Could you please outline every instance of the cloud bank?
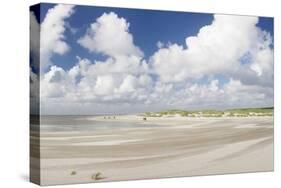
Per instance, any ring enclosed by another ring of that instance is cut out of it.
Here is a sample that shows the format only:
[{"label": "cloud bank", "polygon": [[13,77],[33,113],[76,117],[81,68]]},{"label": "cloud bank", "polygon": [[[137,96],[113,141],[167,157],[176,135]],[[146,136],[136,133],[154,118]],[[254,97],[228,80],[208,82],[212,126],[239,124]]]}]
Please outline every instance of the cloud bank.
[{"label": "cloud bank", "polygon": [[[201,28],[196,36],[187,36],[183,44],[170,43],[166,44],[160,41],[156,44],[158,48],[151,57],[146,57],[140,48],[134,42],[134,38],[130,31],[130,23],[124,18],[120,17],[114,12],[104,13],[89,25],[85,33],[77,39],[77,43],[86,50],[94,54],[102,54],[107,58],[103,61],[81,57],[77,53],[77,61],[75,66],[68,70],[51,63],[52,54],[64,55],[70,48],[64,33],[66,25],[64,21],[74,13],[74,7],[65,5],[59,5],[48,11],[48,12],[41,26],[41,51],[42,61],[49,66],[41,76],[40,82],[41,92],[41,109],[43,113],[48,114],[60,113],[65,114],[121,113],[158,110],[172,108],[220,108],[273,106],[273,49],[272,38],[269,33],[257,27],[258,17],[225,15],[214,15],[213,22]],[[52,29],[52,33],[43,33]]]}]

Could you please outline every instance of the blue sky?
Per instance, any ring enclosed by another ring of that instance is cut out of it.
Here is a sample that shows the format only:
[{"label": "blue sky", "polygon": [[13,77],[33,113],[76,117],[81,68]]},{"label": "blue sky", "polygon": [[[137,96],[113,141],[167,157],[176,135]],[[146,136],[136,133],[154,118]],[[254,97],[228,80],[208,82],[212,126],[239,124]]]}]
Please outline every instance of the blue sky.
[{"label": "blue sky", "polygon": [[40,15],[35,11],[32,23],[41,27],[41,41],[40,45],[41,67],[44,67],[40,78],[43,113],[49,114],[58,113],[66,114],[77,113],[106,113],[118,111],[128,112],[154,111],[171,108],[196,109],[214,108],[219,109],[241,107],[260,107],[273,105],[273,18],[265,17],[228,15],[135,9],[47,4],[41,4]]},{"label": "blue sky", "polygon": [[[90,23],[94,22],[99,17],[105,12],[114,12],[120,16],[125,18],[130,24],[130,31],[133,35],[135,44],[141,48],[148,58],[157,48],[156,44],[159,40],[165,43],[171,42],[181,44],[187,36],[195,35],[201,27],[212,22],[212,14],[200,14],[177,12],[154,11],[138,9],[114,8],[103,7],[81,6],[77,6],[75,9],[75,16],[69,18],[68,21],[73,28],[78,28],[78,32],[74,35],[69,32],[65,34],[72,48],[72,53],[69,53],[64,56],[54,56],[54,62],[61,62],[60,65],[66,68],[72,67],[75,60],[75,56],[78,54],[85,57],[95,59],[103,58],[98,54],[87,53],[84,48],[77,44],[77,38],[84,34]],[[41,23],[45,16],[47,11],[56,5],[50,4],[44,4],[41,8]],[[189,23],[193,27],[188,27],[186,23]]]},{"label": "blue sky", "polygon": [[[170,42],[183,45],[186,37],[196,35],[201,27],[211,24],[213,19],[213,14],[201,13],[196,13],[169,11],[148,10],[140,9],[115,8],[105,7],[80,6],[75,6],[75,16],[70,17],[68,21],[72,28],[78,29],[77,33],[73,34],[69,31],[66,32],[67,41],[71,47],[71,52],[66,54],[63,56],[55,55],[53,58],[54,63],[58,62],[59,65],[67,69],[71,68],[76,62],[76,57],[77,55],[91,59],[104,59],[103,55],[90,53],[78,44],[77,43],[77,39],[84,34],[90,23],[94,22],[99,17],[104,13],[114,12],[120,16],[125,18],[130,24],[130,32],[134,37],[134,41],[143,51],[146,57],[150,57],[157,49],[156,43],[159,41],[166,43]],[[273,18],[267,17],[259,17],[258,27],[273,34]],[[42,4],[41,9],[41,18],[40,22],[42,22],[46,15],[47,11],[55,6],[55,4]]]}]

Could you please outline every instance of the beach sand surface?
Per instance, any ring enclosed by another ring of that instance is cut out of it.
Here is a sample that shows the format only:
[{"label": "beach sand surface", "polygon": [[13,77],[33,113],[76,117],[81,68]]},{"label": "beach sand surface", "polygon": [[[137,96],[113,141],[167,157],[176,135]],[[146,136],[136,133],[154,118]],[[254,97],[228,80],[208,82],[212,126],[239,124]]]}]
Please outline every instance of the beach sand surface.
[{"label": "beach sand surface", "polygon": [[[40,130],[40,150],[41,184],[46,185],[79,183],[128,180],[173,177],[250,172],[273,171],[273,117],[248,117],[244,118],[232,117],[206,118],[168,117],[147,118],[145,122],[141,116],[131,115],[111,117],[107,119],[102,116],[95,117],[87,116],[82,118],[89,128],[93,123],[96,127],[100,123],[101,128],[85,130],[68,130],[62,131]],[[42,124],[50,124],[50,121],[42,119]],[[103,124],[116,126],[112,128],[108,127],[102,128]],[[60,124],[56,126],[68,126]],[[33,155],[34,159],[38,155]]]}]

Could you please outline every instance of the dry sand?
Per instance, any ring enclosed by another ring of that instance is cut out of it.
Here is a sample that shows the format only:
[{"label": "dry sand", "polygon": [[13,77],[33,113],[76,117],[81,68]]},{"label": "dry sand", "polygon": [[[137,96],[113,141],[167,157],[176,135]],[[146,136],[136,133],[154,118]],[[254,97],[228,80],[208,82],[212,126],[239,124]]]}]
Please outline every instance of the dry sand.
[{"label": "dry sand", "polygon": [[[121,129],[80,132],[41,132],[41,185],[110,181],[155,178],[202,175],[246,172],[269,171],[273,171],[273,117],[259,117],[237,118],[233,117],[209,118],[191,118],[181,117],[149,118],[143,122],[142,117],[125,115],[109,119],[101,117],[87,117],[89,121],[114,121],[146,125],[140,127]],[[98,180],[94,180],[95,173],[101,173]],[[149,126],[153,124],[158,126]]]}]

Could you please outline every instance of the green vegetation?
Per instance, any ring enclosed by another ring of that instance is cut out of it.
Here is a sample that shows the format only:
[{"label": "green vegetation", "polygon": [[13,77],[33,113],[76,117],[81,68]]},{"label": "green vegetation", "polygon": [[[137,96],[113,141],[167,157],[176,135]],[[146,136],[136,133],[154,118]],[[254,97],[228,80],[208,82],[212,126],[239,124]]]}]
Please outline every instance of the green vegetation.
[{"label": "green vegetation", "polygon": [[202,110],[192,110],[190,111],[177,109],[173,109],[164,111],[156,112],[146,112],[141,116],[148,117],[164,117],[162,116],[169,117],[177,116],[186,117],[239,117],[260,116],[273,116],[274,107],[267,107],[265,108],[243,108],[237,109],[217,110],[208,109]]}]

